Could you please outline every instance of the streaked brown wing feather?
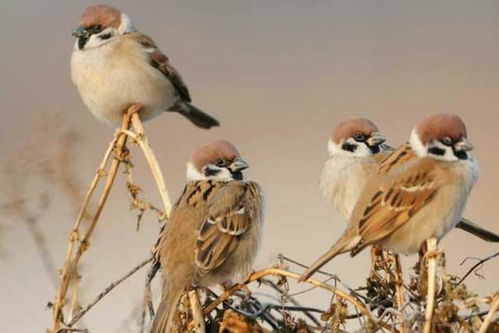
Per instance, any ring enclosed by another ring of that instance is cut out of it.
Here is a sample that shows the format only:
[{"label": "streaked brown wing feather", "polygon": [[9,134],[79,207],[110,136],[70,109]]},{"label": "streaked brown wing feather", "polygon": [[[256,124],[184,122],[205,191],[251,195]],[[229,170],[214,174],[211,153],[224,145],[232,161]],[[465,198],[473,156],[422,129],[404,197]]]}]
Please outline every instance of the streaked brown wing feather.
[{"label": "streaked brown wing feather", "polygon": [[382,159],[380,163],[379,170],[379,174],[385,174],[394,169],[398,167],[402,164],[406,162],[415,157],[414,153],[411,148],[409,144],[405,144],[392,151],[388,154],[383,155],[379,154]]},{"label": "streaked brown wing feather", "polygon": [[438,191],[437,180],[431,163],[424,161],[414,165],[394,179],[389,180],[382,184],[372,197],[369,203],[364,210],[358,224],[358,228],[359,234],[362,238],[362,244],[369,244],[385,237],[393,232],[405,223],[430,201]]},{"label": "streaked brown wing feather", "polygon": [[147,53],[150,59],[150,64],[161,72],[173,85],[177,90],[182,99],[188,102],[191,102],[191,98],[188,89],[181,76],[175,68],[170,64],[167,56],[161,52],[154,42],[151,38],[143,34],[137,32],[129,33],[130,38],[132,38],[139,42]]},{"label": "streaked brown wing feather", "polygon": [[208,216],[203,222],[200,228],[196,245],[196,263],[202,275],[217,268],[222,265],[238,246],[239,239],[249,228],[253,216],[251,209],[247,203],[247,190],[248,184],[239,182],[229,182],[214,193],[208,205]]}]

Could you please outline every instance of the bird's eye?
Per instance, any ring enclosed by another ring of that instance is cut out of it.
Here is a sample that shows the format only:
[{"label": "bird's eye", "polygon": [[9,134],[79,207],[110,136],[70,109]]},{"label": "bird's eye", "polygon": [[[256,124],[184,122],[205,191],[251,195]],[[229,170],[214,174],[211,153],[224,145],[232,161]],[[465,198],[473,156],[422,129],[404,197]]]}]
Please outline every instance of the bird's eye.
[{"label": "bird's eye", "polygon": [[103,26],[101,25],[95,25],[93,30],[96,32],[98,32],[102,30]]},{"label": "bird's eye", "polygon": [[445,137],[442,139],[442,143],[443,143],[448,146],[452,145],[453,144],[453,140],[449,137]]},{"label": "bird's eye", "polygon": [[105,40],[110,38],[111,36],[112,38],[112,33],[105,33],[107,34],[103,34],[99,36],[100,39]]},{"label": "bird's eye", "polygon": [[354,139],[357,141],[363,141],[365,140],[365,136],[361,133],[357,133],[354,135]]},{"label": "bird's eye", "polygon": [[218,159],[216,162],[217,166],[218,166],[222,167],[226,165],[226,163],[224,159]]}]

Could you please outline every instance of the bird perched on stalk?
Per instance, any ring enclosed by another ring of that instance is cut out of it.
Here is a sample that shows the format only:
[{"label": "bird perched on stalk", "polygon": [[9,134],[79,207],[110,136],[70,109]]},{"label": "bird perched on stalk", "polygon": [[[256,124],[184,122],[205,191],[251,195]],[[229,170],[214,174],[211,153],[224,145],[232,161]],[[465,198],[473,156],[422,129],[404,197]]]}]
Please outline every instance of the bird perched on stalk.
[{"label": "bird perched on stalk", "polygon": [[[387,172],[386,168],[382,170],[379,169],[380,162],[390,154],[394,153],[394,149],[385,143],[385,139],[373,122],[364,118],[350,118],[337,125],[331,134],[328,143],[328,151],[329,157],[324,166],[320,178],[320,188],[323,195],[331,204],[340,217],[348,222],[354,207],[365,186],[373,177],[378,176],[380,172]],[[478,225],[470,220],[464,218],[455,226],[483,240],[490,242],[499,242],[499,235]]]},{"label": "bird perched on stalk", "polygon": [[97,5],[86,8],[74,33],[76,40],[71,58],[71,76],[85,104],[99,121],[118,125],[126,108],[132,104],[139,104],[143,106],[140,112],[141,120],[147,120],[165,111],[179,112],[198,127],[207,128],[220,125],[217,120],[191,104],[191,97],[186,85],[177,70],[171,65],[167,56],[161,52],[152,39],[136,30],[129,17],[115,8],[104,5]]},{"label": "bird perched on stalk", "polygon": [[479,175],[478,164],[470,152],[473,148],[467,137],[465,124],[456,114],[434,114],[425,118],[413,128],[408,144],[404,144],[382,161],[379,167],[379,175],[370,181],[360,196],[346,230],[337,242],[308,269],[301,277],[302,282],[338,254],[350,252],[353,257],[368,245],[377,244],[397,254],[409,254],[417,252],[425,240],[433,237],[440,239],[459,222],[469,194]]},{"label": "bird perched on stalk", "polygon": [[172,318],[181,295],[187,290],[194,287],[209,287],[214,285],[230,283],[235,276],[249,274],[255,256],[259,247],[263,218],[263,197],[261,187],[253,181],[244,180],[243,172],[248,166],[236,148],[227,141],[220,140],[208,144],[195,151],[187,165],[187,184],[172,210],[170,221],[166,225],[159,242],[158,252],[164,281],[161,301],[152,325],[151,333],[160,333],[169,332],[173,326]]}]

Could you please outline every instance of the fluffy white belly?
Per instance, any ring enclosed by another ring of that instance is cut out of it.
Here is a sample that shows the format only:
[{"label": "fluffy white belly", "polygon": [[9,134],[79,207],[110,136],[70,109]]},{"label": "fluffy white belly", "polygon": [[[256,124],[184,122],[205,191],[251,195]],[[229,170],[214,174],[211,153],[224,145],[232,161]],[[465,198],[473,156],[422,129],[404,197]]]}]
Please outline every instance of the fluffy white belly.
[{"label": "fluffy white belly", "polygon": [[321,175],[320,182],[320,188],[324,196],[333,206],[342,219],[346,221],[350,219],[353,209],[366,183],[366,175],[364,171],[366,161],[360,158],[340,157],[333,157],[326,162]]},{"label": "fluffy white belly", "polygon": [[168,109],[176,103],[179,97],[171,82],[160,72],[145,62],[137,61],[138,59],[123,58],[118,61],[108,61],[104,51],[75,51],[72,57],[71,66],[72,78],[79,91],[84,103],[99,120],[112,124],[120,124],[124,108],[133,103],[139,103],[145,107],[141,112],[141,119],[146,120]]}]

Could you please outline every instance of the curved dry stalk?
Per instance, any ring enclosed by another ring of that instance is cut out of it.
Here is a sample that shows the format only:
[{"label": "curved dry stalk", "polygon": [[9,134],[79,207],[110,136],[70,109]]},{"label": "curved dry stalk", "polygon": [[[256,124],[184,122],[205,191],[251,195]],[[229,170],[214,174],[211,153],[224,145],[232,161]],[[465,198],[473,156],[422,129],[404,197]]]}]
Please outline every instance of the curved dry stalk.
[{"label": "curved dry stalk", "polygon": [[425,313],[425,321],[423,331],[425,333],[430,333],[432,329],[432,321],[434,312],[435,302],[435,289],[436,262],[436,258],[437,242],[436,238],[432,237],[426,241],[427,247],[427,252],[428,258],[427,263],[428,269],[427,267],[428,282],[427,299]]},{"label": "curved dry stalk", "polygon": [[199,294],[197,289],[196,289],[189,291],[188,296],[191,308],[193,319],[194,327],[193,325],[192,331],[196,333],[204,333],[205,331],[205,327],[204,318],[201,305],[200,303]]},{"label": "curved dry stalk", "polygon": [[404,300],[403,287],[402,270],[399,255],[393,254],[395,273],[394,271],[395,279],[395,289],[397,309],[400,313],[400,317],[401,325],[400,329],[401,333],[405,333],[409,331],[408,330],[406,319],[404,315]]},{"label": "curved dry stalk", "polygon": [[480,328],[479,333],[485,333],[490,325],[493,319],[495,314],[498,310],[499,306],[499,294],[497,294],[494,298],[493,302],[491,302],[490,310],[486,316],[482,325]]},{"label": "curved dry stalk", "polygon": [[[489,260],[499,256],[499,252],[497,252],[483,259],[481,259],[469,269],[465,275],[461,278],[460,279],[457,284],[461,284],[473,271],[483,264]],[[474,259],[476,258],[471,258],[469,257],[467,258],[461,262],[461,266],[467,259]]]},{"label": "curved dry stalk", "polygon": [[[277,268],[269,268],[256,272],[252,273],[246,280],[233,286],[227,290],[214,301],[207,306],[203,311],[204,316],[206,316],[224,301],[236,292],[246,287],[250,283],[258,280],[266,276],[271,276],[288,277],[297,280],[300,278],[300,274]],[[309,278],[305,282],[330,292],[350,302],[357,310],[368,318],[373,322],[378,324],[384,328],[391,329],[391,327],[382,322],[378,322],[373,316],[371,312],[359,301],[347,293],[331,285]]]},{"label": "curved dry stalk", "polygon": [[[150,147],[141,122],[138,113],[133,113],[131,117],[131,121],[133,126],[136,133],[133,138],[135,140],[142,150],[150,167],[151,171],[153,175],[160,194],[165,211],[167,221],[171,210],[171,203],[165,183],[163,175],[160,167],[155,155],[153,151]],[[129,135],[129,131],[127,134]]]},{"label": "curved dry stalk", "polygon": [[[60,326],[64,302],[71,277],[70,270],[73,265],[77,265],[82,254],[88,247],[88,240],[92,234],[101,212],[106,201],[120,162],[116,157],[114,158],[109,171],[107,175],[105,187],[102,193],[97,210],[85,235],[77,251],[74,259],[71,259],[74,249],[75,244],[79,239],[80,225],[85,215],[92,196],[100,179],[104,175],[104,171],[112,151],[116,146],[116,154],[121,154],[126,142],[126,136],[118,133],[113,139],[105,153],[102,161],[90,185],[73,228],[70,234],[62,270],[61,273],[61,279],[54,304],[52,327],[51,332],[56,332]],[[121,131],[128,129],[130,121],[128,113],[125,113],[122,120]]]}]

